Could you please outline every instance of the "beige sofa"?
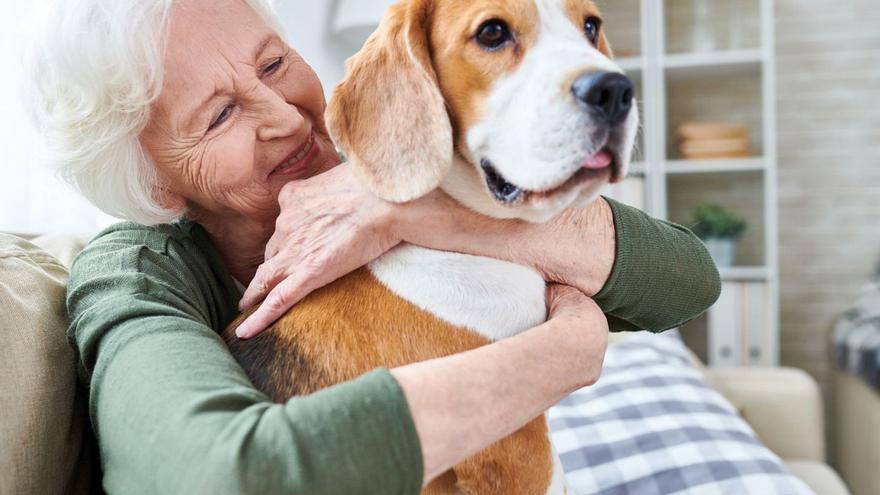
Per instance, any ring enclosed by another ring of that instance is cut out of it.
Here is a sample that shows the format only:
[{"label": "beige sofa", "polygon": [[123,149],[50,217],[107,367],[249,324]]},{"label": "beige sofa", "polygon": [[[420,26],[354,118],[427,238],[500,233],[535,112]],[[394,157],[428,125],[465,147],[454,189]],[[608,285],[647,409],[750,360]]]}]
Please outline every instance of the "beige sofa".
[{"label": "beige sofa", "polygon": [[[95,458],[89,440],[89,428],[83,391],[77,389],[74,356],[65,338],[66,319],[63,303],[68,270],[63,263],[35,245],[0,233],[0,340],[3,344],[0,348],[0,474],[0,494],[30,494],[89,493]],[[68,239],[61,243],[68,251],[78,249],[75,243]]]},{"label": "beige sofa", "polygon": [[834,442],[834,463],[848,483],[854,495],[877,495],[880,491],[880,393],[872,389],[859,378],[836,370],[832,383],[832,421],[831,436]]},{"label": "beige sofa", "polygon": [[[0,474],[0,493],[87,493],[99,484],[94,475],[96,459],[91,444],[82,391],[75,386],[74,356],[66,341],[63,296],[67,275],[65,267],[83,246],[84,238],[48,237],[25,240],[0,234],[0,307],[5,308],[0,325],[0,394]],[[814,381],[801,371],[789,369],[751,369],[716,371],[700,367],[710,382],[733,402],[765,443],[785,461],[794,473],[810,485],[820,495],[835,495],[848,493],[840,479],[825,463],[824,429],[820,393]]]},{"label": "beige sofa", "polygon": [[804,371],[791,368],[742,368],[719,370],[705,370],[706,379],[737,407],[742,417],[751,425],[765,445],[782,458],[791,471],[809,485],[819,495],[849,493],[846,486],[837,474],[826,462],[825,434],[822,396],[817,383]]}]

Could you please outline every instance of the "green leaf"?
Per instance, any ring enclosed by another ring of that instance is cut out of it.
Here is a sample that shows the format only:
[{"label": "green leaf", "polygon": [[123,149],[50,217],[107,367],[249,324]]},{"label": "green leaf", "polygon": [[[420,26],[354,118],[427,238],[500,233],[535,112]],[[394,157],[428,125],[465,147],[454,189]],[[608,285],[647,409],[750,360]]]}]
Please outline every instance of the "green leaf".
[{"label": "green leaf", "polygon": [[747,222],[741,217],[725,209],[720,205],[716,203],[702,203],[692,211],[692,225],[691,229],[696,235],[702,239],[715,238],[739,238],[745,231],[747,227]]}]

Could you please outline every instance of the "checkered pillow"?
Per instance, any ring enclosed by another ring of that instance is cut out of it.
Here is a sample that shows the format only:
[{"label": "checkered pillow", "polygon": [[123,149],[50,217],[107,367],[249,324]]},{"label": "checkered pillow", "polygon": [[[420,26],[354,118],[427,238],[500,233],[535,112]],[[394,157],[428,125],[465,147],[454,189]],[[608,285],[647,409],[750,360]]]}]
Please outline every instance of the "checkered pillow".
[{"label": "checkered pillow", "polygon": [[834,340],[838,366],[843,370],[860,377],[869,385],[880,391],[880,271],[874,279],[864,286],[852,308],[839,319],[835,327]]},{"label": "checkered pillow", "polygon": [[609,347],[599,382],[568,397],[548,413],[554,446],[560,455],[570,488],[577,494],[629,494],[646,495],[697,494],[725,494],[796,495],[813,493],[808,487],[789,473],[778,457],[761,444],[753,431],[737,414],[733,406],[706,384],[700,372],[691,365],[685,349],[677,334],[650,335],[643,332]]}]

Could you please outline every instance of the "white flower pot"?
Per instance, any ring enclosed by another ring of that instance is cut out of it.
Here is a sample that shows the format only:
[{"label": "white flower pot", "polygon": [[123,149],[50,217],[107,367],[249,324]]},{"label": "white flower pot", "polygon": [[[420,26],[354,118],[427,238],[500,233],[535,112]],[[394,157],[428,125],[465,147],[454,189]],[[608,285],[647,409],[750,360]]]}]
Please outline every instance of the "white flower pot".
[{"label": "white flower pot", "polygon": [[735,265],[736,255],[736,238],[708,238],[703,241],[717,266],[722,267],[729,267]]}]

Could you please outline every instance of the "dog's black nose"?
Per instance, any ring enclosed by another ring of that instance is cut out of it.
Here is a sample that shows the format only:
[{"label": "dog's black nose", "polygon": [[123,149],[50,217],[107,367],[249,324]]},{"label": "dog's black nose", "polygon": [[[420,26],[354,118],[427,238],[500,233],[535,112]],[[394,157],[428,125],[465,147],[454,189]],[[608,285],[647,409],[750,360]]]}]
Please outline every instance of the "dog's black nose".
[{"label": "dog's black nose", "polygon": [[619,124],[627,117],[631,109],[635,92],[633,84],[629,78],[622,74],[610,72],[595,72],[581,76],[575,80],[572,86],[572,92],[577,99],[585,104],[596,117],[611,125]]}]

